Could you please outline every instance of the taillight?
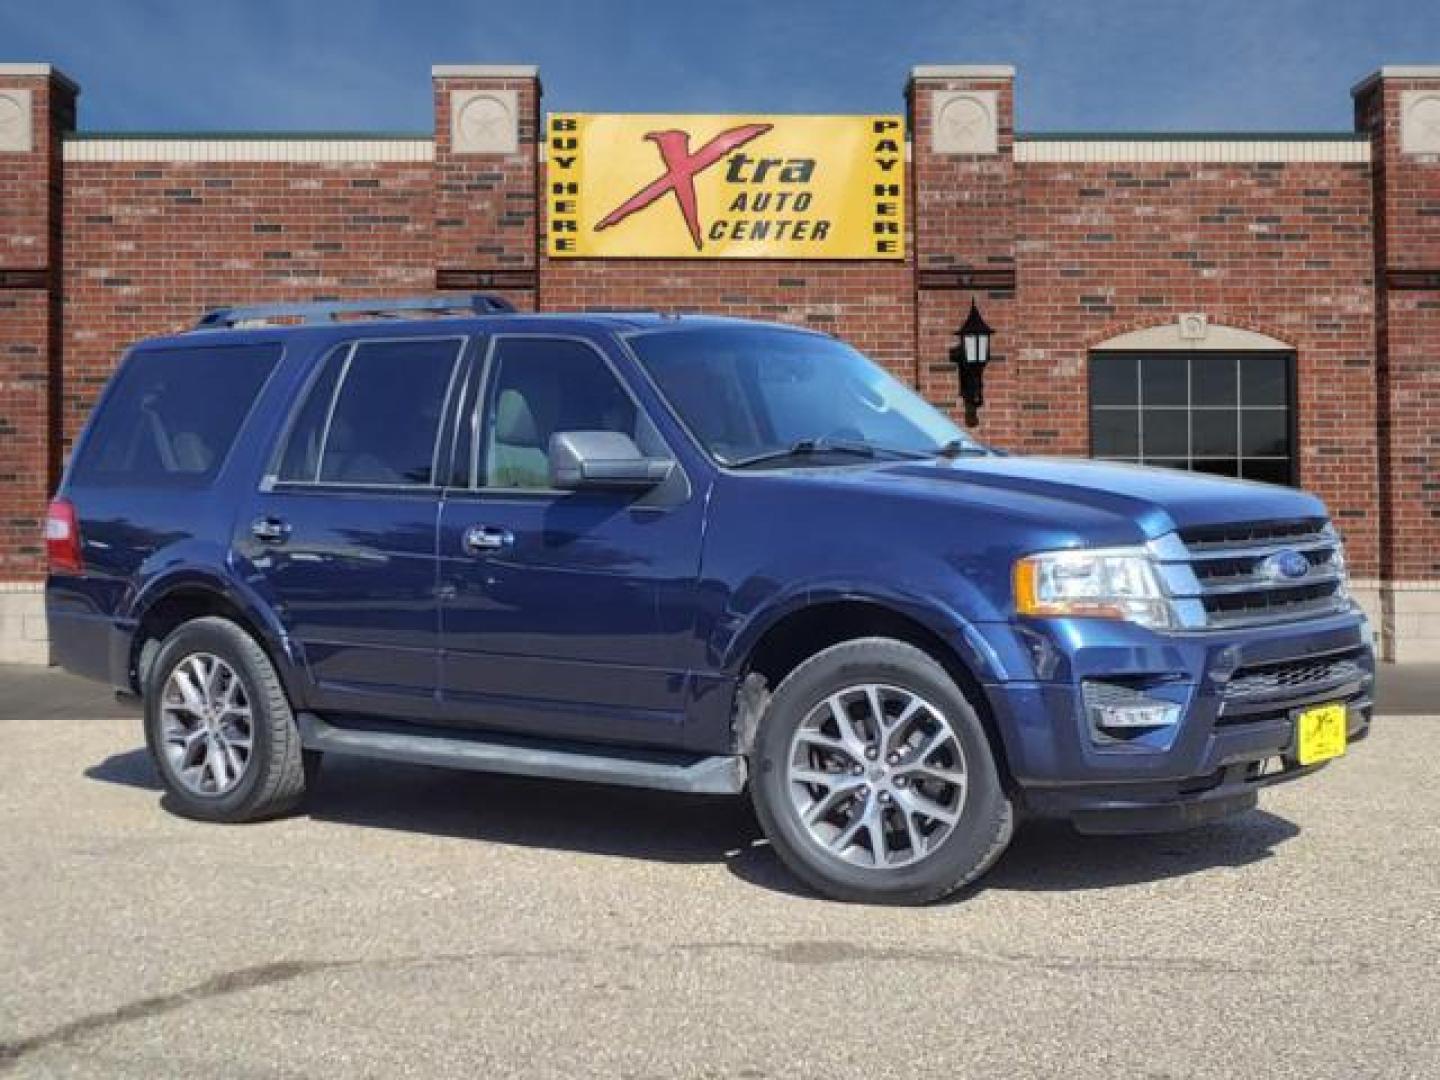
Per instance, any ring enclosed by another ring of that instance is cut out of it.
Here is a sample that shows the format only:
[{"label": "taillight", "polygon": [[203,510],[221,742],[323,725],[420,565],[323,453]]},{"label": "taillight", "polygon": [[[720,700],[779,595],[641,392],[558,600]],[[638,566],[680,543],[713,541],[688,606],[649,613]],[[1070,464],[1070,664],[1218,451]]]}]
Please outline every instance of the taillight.
[{"label": "taillight", "polygon": [[51,502],[48,508],[44,531],[49,572],[54,573],[83,573],[84,568],[79,527],[73,504],[69,500],[61,498]]}]

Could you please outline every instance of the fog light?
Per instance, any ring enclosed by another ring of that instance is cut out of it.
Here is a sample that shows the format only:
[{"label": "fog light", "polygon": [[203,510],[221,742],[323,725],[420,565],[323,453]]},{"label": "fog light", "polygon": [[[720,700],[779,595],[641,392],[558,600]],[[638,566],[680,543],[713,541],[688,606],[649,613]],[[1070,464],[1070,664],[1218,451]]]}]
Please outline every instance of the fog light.
[{"label": "fog light", "polygon": [[1182,710],[1181,704],[1150,696],[1132,687],[1116,683],[1087,680],[1083,684],[1084,703],[1091,728],[1097,735],[1124,738],[1162,728],[1172,727],[1178,724]]}]

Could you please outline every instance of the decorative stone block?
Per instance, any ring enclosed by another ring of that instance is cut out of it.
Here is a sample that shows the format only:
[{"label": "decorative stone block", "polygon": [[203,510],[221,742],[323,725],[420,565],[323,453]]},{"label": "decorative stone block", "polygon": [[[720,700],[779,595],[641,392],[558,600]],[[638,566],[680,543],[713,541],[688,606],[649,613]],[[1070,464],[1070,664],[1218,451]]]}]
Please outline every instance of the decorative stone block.
[{"label": "decorative stone block", "polygon": [[1440,154],[1440,89],[1433,89],[1405,91],[1401,97],[1401,152],[1420,154]]},{"label": "decorative stone block", "polygon": [[965,90],[961,91],[936,91],[933,100],[932,149],[935,153],[950,154],[995,154],[998,150],[998,126],[997,93],[993,91]]},{"label": "decorative stone block", "polygon": [[1179,337],[1183,340],[1190,341],[1202,341],[1206,338],[1208,331],[1208,317],[1201,313],[1181,313],[1178,318]]},{"label": "decorative stone block", "polygon": [[487,154],[504,155],[517,153],[519,145],[517,92],[511,89],[454,90],[451,95],[451,139],[453,152],[459,154]]},{"label": "decorative stone block", "polygon": [[32,92],[29,88],[10,88],[0,87],[0,152],[29,152],[33,149]]}]

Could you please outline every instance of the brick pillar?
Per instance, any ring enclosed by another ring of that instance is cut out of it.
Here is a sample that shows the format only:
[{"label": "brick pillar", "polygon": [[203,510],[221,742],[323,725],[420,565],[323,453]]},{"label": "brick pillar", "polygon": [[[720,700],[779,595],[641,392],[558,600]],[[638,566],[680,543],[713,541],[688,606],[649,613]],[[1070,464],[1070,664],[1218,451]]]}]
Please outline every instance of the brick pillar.
[{"label": "brick pillar", "polygon": [[540,104],[538,69],[532,66],[443,65],[432,68],[435,109],[434,251],[438,288],[500,292],[524,310],[537,307],[539,233],[538,199]]},{"label": "brick pillar", "polygon": [[1012,360],[1018,327],[1015,315],[1015,169],[1013,151],[1014,69],[1008,66],[971,65],[914,67],[907,92],[912,142],[912,202],[917,325],[916,383],[928,399],[960,416],[958,376],[946,357],[973,298],[995,332],[977,436],[1004,447],[1020,424]]},{"label": "brick pillar", "polygon": [[45,506],[58,480],[61,466],[59,420],[61,370],[59,352],[61,225],[61,143],[63,132],[73,129],[78,87],[48,64],[0,64],[0,661],[45,661],[48,655],[39,585],[44,573],[42,526]]},{"label": "brick pillar", "polygon": [[1381,601],[1383,632],[1389,659],[1440,660],[1440,489],[1434,478],[1440,459],[1440,67],[1384,67],[1354,89],[1357,129],[1371,135],[1376,247],[1377,399],[1381,519]]}]

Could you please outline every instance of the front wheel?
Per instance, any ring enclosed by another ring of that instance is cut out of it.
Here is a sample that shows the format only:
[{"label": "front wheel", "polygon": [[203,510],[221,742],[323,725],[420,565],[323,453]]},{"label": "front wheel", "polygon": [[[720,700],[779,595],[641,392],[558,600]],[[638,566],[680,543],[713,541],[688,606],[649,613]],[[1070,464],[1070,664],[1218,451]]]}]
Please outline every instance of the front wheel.
[{"label": "front wheel", "polygon": [[779,685],[761,721],[752,760],[752,795],[760,822],[782,860],[795,874],[825,896],[847,901],[919,905],[942,898],[981,876],[1003,852],[1013,832],[1014,811],[1000,781],[992,750],[974,707],[940,664],[916,647],[891,639],[865,638],[830,647],[801,664]]}]

